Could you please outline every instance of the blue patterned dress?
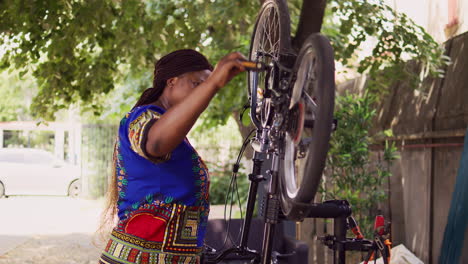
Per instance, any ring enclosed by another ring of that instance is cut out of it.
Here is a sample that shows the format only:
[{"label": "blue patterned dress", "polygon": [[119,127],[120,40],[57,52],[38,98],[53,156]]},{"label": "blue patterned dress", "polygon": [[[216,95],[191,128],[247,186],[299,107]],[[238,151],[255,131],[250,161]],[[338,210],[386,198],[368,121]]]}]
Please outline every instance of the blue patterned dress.
[{"label": "blue patterned dress", "polygon": [[[118,188],[119,197],[118,202],[118,212],[119,222],[112,232],[110,239],[100,259],[100,263],[198,263],[203,244],[209,210],[208,192],[209,188],[209,178],[208,171],[204,163],[190,143],[186,139],[170,153],[163,157],[156,158],[149,155],[145,148],[148,130],[160,117],[166,111],[154,105],[136,107],[123,118],[120,124],[119,133],[114,152],[114,165]],[[172,133],[169,131],[160,131],[160,133]]]}]

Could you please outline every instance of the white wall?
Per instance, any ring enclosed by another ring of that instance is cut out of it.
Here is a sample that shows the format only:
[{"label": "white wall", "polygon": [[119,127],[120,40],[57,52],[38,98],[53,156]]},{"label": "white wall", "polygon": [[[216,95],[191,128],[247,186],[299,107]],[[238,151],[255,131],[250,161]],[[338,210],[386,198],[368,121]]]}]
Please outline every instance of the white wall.
[{"label": "white wall", "polygon": [[[445,32],[446,25],[449,23],[449,8],[448,10],[449,0],[385,0],[386,4],[401,12],[405,13],[419,25],[426,29],[426,31],[434,37],[437,42],[443,42],[447,40]],[[457,35],[468,31],[468,0],[456,0],[457,8],[457,13],[459,21],[459,26],[455,33]]]}]

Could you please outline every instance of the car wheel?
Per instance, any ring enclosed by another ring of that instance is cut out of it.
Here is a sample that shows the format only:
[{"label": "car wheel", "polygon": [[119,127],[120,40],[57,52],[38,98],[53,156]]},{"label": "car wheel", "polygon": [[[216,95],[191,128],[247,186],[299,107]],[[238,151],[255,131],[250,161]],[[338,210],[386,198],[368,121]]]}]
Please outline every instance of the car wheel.
[{"label": "car wheel", "polygon": [[68,196],[72,197],[73,198],[77,198],[81,193],[81,182],[78,180],[74,180],[70,185],[68,189]]},{"label": "car wheel", "polygon": [[5,194],[5,190],[4,186],[2,182],[0,182],[0,198],[3,198]]}]

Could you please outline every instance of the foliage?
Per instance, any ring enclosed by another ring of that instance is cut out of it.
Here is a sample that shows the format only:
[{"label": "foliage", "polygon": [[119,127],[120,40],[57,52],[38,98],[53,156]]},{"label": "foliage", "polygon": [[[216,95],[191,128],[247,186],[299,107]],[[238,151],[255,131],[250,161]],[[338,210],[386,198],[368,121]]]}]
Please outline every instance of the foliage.
[{"label": "foliage", "polygon": [[[384,92],[389,88],[394,81],[404,79],[411,79],[415,82],[418,76],[406,71],[404,66],[405,60],[412,59],[422,64],[425,69],[425,77],[429,74],[434,77],[443,77],[442,67],[450,62],[450,58],[444,55],[444,49],[420,26],[414,23],[406,14],[397,12],[381,0],[366,1],[362,0],[349,0],[345,1],[329,1],[329,12],[334,15],[328,17],[324,30],[329,36],[335,51],[335,59],[350,68],[356,68],[359,73],[368,73],[373,81],[366,88],[374,94]],[[374,42],[371,52],[365,51],[367,55],[361,59],[355,55],[365,43],[370,41]]]},{"label": "foliage", "polygon": [[[39,89],[32,105],[32,112],[47,119],[53,119],[56,110],[68,108],[71,103],[79,103],[82,110],[98,115],[104,113],[106,118],[112,118],[115,112],[117,117],[130,108],[134,100],[150,83],[153,64],[161,55],[178,48],[196,48],[209,57],[213,63],[228,52],[236,50],[247,54],[252,30],[259,7],[259,1],[202,0],[192,1],[153,0],[149,1],[113,1],[109,0],[73,1],[68,0],[27,2],[16,0],[0,1],[0,37],[3,41],[0,65],[3,69],[11,67],[20,69],[20,77],[30,71],[37,80]],[[368,72],[375,77],[382,66],[400,70],[403,57],[416,59],[425,63],[430,72],[436,72],[440,65],[441,49],[432,38],[403,14],[398,14],[381,1],[347,0],[329,0],[323,30],[330,38],[334,47],[336,58],[347,67],[355,67],[361,72]],[[210,110],[204,114],[205,125],[212,126],[224,123],[233,110],[238,110],[246,101],[245,76],[241,76],[220,92],[210,105]],[[371,55],[355,63],[355,55],[361,44],[371,38],[377,39]],[[288,1],[294,30],[298,17],[301,0]],[[388,83],[393,76],[385,75]]]},{"label": "foliage", "polygon": [[234,204],[237,205],[237,194],[238,191],[240,202],[243,206],[247,199],[249,184],[248,178],[246,173],[242,172],[243,170],[237,175],[236,180],[237,188],[237,192],[231,187],[231,180],[232,164],[223,164],[209,163],[208,165],[210,169],[210,203],[215,205],[220,204],[225,204],[227,195],[231,192],[234,192]]},{"label": "foliage", "polygon": [[33,77],[29,75],[25,75],[21,77],[18,76],[18,71],[5,71],[0,73],[0,77],[2,81],[0,84],[0,101],[0,122],[23,120],[30,120],[30,115],[28,105],[30,104],[34,95],[36,88]]},{"label": "foliage", "polygon": [[390,175],[389,165],[397,158],[395,154],[397,148],[392,144],[386,143],[382,152],[377,159],[371,157],[369,149],[372,142],[369,136],[369,131],[372,126],[372,119],[375,115],[375,111],[372,107],[373,101],[372,97],[367,92],[362,98],[357,95],[347,95],[338,97],[336,117],[339,121],[337,129],[332,136],[327,165],[327,175],[321,189],[324,199],[347,199],[353,207],[353,212],[357,214],[357,219],[367,234],[371,235],[373,219],[377,212],[380,203],[386,199],[385,182]]},{"label": "foliage", "polygon": [[[19,78],[30,72],[37,80],[39,90],[32,104],[32,112],[47,119],[53,119],[57,110],[68,108],[70,104],[79,103],[82,110],[111,119],[118,118],[131,107],[142,90],[150,85],[153,62],[162,55],[177,48],[196,48],[210,58],[213,63],[230,51],[248,52],[250,37],[259,7],[259,1],[203,0],[192,1],[172,0],[160,0],[140,1],[136,0],[36,1],[5,0],[0,2],[0,38],[3,42],[0,63],[0,69],[13,68],[20,69]],[[388,174],[385,166],[377,164],[376,169],[371,169],[368,153],[369,141],[367,134],[374,113],[371,106],[377,95],[388,88],[393,81],[414,76],[407,73],[402,65],[404,60],[413,59],[425,64],[426,72],[439,77],[441,67],[447,60],[438,44],[420,27],[403,14],[398,14],[380,0],[328,0],[328,7],[322,31],[329,37],[335,50],[335,58],[345,66],[370,75],[372,80],[366,97],[360,98],[345,97],[339,100],[340,127],[334,134],[329,166],[334,172],[329,180],[331,187],[329,195],[349,199],[368,211],[372,206],[364,201],[367,194],[370,201],[376,201],[382,198],[380,190],[375,189]],[[239,110],[247,99],[245,75],[233,81],[216,96],[203,116],[205,128],[225,123],[233,110]],[[372,39],[375,43],[367,57],[360,58],[356,55],[363,43]],[[292,23],[297,23],[301,0],[290,0]],[[391,161],[393,153],[389,151],[381,164]]]},{"label": "foliage", "polygon": [[[52,120],[55,112],[60,109],[67,108],[72,102],[82,102],[81,108],[98,114],[103,111],[102,98],[128,77],[140,76],[142,72],[150,72],[154,62],[160,55],[179,48],[197,48],[215,60],[227,52],[247,46],[248,38],[246,33],[252,21],[243,18],[245,13],[253,14],[258,9],[258,4],[252,4],[248,1],[148,1],[144,2],[135,0],[121,1],[70,1],[66,0],[25,2],[17,0],[0,1],[0,37],[3,41],[4,53],[0,63],[1,68],[15,67],[22,70],[21,75],[31,71],[39,83],[39,91],[32,105],[33,112]],[[139,93],[149,83],[139,85]],[[226,89],[227,96],[234,98]],[[214,111],[226,115],[225,111]]]},{"label": "foliage", "polygon": [[50,131],[25,131],[11,130],[7,130],[3,132],[4,140],[2,147],[6,147],[33,148],[43,149],[50,152],[54,152],[54,133]]},{"label": "foliage", "polygon": [[82,126],[82,141],[81,158],[82,176],[87,180],[83,183],[87,185],[89,196],[93,198],[103,197],[107,189],[108,184],[107,180],[112,174],[112,160],[115,141],[118,129],[117,125],[90,124]]},{"label": "foliage", "polygon": [[[224,204],[228,193],[231,180],[232,170],[241,146],[242,141],[242,137],[236,127],[237,125],[233,117],[230,117],[225,124],[221,126],[211,127],[206,128],[204,122],[197,122],[195,127],[189,135],[190,141],[195,147],[202,158],[206,163],[210,173],[210,200],[211,204]],[[241,202],[244,203],[247,197],[248,189],[248,181],[245,170],[244,160],[241,160],[240,170],[237,176],[237,185]],[[234,192],[235,204],[237,204],[237,193]]]}]

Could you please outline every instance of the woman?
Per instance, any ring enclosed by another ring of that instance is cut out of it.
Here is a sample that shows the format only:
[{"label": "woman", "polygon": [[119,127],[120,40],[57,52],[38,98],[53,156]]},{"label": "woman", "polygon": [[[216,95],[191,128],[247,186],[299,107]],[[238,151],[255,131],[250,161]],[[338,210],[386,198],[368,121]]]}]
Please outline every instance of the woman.
[{"label": "woman", "polygon": [[232,53],[223,58],[214,69],[203,55],[193,50],[178,50],[161,58],[155,65],[153,88],[147,89],[134,107],[121,121],[114,156],[115,177],[110,188],[107,220],[112,220],[118,214],[118,222],[112,231],[99,263],[199,263],[199,256],[202,249],[209,210],[208,191],[209,185],[207,168],[197,153],[185,137],[199,116],[206,108],[216,92],[236,75],[245,70],[241,63],[244,58],[240,53]]}]

